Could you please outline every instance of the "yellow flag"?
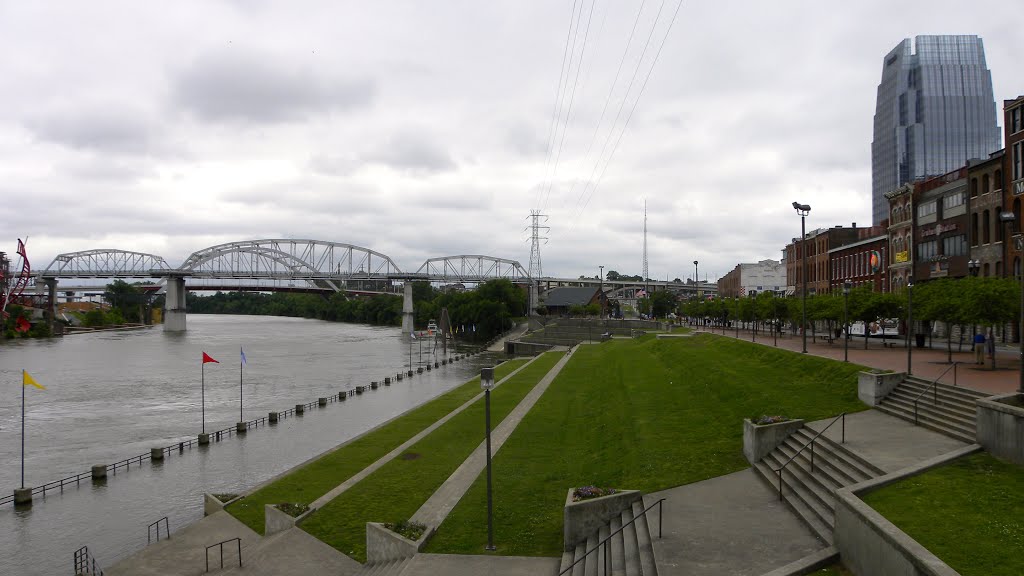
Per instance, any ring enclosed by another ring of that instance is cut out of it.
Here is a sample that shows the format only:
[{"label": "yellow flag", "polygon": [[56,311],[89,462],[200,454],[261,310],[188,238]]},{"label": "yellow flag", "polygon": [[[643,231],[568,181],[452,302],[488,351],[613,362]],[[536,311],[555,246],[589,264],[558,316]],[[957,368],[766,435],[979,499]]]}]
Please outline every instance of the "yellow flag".
[{"label": "yellow flag", "polygon": [[30,385],[40,389],[45,390],[46,388],[33,379],[27,372],[23,370],[23,385]]}]

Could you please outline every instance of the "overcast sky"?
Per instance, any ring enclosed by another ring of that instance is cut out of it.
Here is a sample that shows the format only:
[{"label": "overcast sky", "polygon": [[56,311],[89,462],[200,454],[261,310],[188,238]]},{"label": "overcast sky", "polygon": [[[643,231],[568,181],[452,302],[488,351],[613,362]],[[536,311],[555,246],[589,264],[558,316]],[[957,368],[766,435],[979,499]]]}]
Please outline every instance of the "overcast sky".
[{"label": "overcast sky", "polygon": [[[671,29],[676,0],[581,0],[535,1],[388,2],[294,1],[65,2],[0,0],[0,249],[13,253],[16,237],[27,237],[34,268],[43,268],[56,253],[98,248],[119,248],[159,254],[176,266],[195,250],[218,243],[259,238],[312,238],[364,246],[389,255],[405,270],[415,270],[428,257],[483,253],[529,263],[528,216],[533,209],[550,216],[542,253],[544,274],[571,277],[611,270],[637,275],[642,268],[643,204],[647,199],[649,272],[655,278],[693,277],[693,260],[700,260],[700,275],[715,278],[739,263],[779,257],[783,246],[800,231],[792,200],[813,205],[807,228],[870,223],[872,119],[883,56],[904,38],[922,34],[976,34],[983,37],[997,102],[1024,94],[1021,59],[1024,2],[911,0],[683,2]],[[562,107],[555,103],[564,76]]]}]

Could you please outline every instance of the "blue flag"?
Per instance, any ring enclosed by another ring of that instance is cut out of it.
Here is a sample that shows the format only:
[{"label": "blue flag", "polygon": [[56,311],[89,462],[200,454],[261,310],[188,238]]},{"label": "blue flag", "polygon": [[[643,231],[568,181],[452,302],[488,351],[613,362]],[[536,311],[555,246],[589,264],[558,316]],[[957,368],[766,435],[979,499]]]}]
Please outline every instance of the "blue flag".
[{"label": "blue flag", "polygon": [[246,356],[243,349],[240,346],[240,350],[241,362],[244,366],[247,363]]},{"label": "blue flag", "polygon": [[416,339],[415,331],[414,331],[410,333],[410,335],[412,339]]}]

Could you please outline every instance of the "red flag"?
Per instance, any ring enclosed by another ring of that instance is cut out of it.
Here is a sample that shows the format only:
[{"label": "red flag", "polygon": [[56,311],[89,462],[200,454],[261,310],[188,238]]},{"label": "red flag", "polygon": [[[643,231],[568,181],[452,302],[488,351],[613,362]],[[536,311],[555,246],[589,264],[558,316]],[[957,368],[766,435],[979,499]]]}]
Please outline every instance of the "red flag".
[{"label": "red flag", "polygon": [[22,315],[16,320],[15,327],[15,331],[24,333],[27,332],[31,329],[31,324]]},{"label": "red flag", "polygon": [[207,353],[203,352],[202,358],[202,362],[203,364],[208,363],[219,363],[219,362],[208,355]]}]

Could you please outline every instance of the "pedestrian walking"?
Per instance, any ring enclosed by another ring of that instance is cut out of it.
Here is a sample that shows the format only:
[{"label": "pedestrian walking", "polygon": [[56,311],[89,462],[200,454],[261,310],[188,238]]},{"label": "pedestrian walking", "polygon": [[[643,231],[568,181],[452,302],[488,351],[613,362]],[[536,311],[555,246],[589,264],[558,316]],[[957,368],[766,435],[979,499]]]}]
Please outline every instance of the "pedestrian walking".
[{"label": "pedestrian walking", "polygon": [[974,335],[974,339],[975,365],[983,365],[984,361],[984,351],[986,338],[984,334],[979,332]]}]

